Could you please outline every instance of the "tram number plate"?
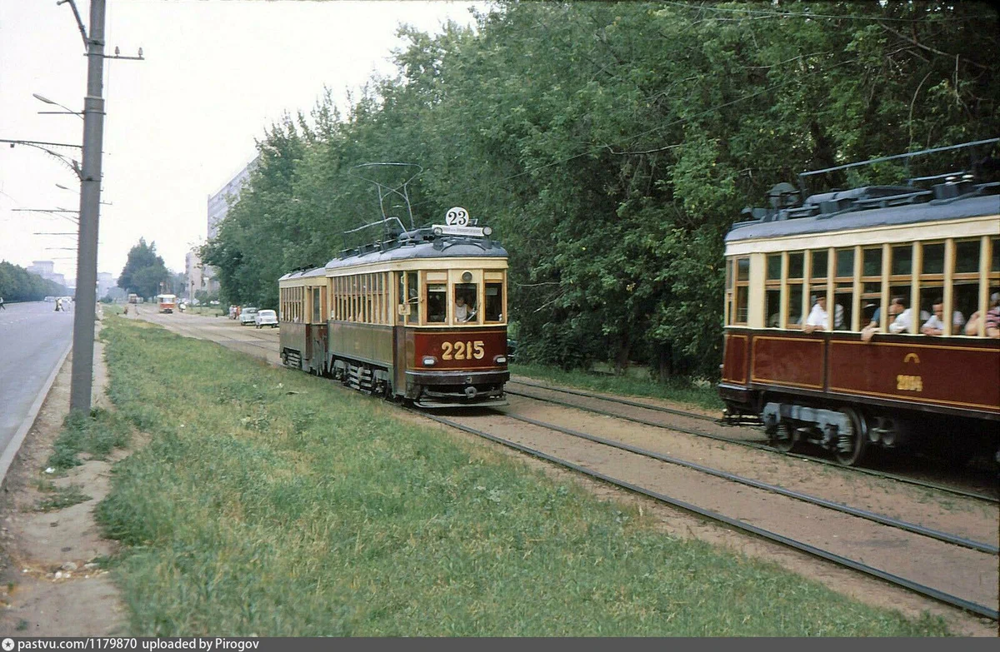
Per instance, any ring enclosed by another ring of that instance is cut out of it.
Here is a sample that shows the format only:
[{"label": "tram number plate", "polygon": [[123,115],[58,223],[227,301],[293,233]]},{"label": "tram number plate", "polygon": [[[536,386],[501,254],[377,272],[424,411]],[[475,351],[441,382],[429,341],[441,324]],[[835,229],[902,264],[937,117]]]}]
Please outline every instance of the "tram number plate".
[{"label": "tram number plate", "polygon": [[897,390],[903,391],[922,392],[922,379],[920,376],[904,375],[897,375]]},{"label": "tram number plate", "polygon": [[485,358],[485,349],[483,341],[465,342],[460,341],[456,342],[442,342],[442,360],[469,360],[474,359],[479,360]]}]

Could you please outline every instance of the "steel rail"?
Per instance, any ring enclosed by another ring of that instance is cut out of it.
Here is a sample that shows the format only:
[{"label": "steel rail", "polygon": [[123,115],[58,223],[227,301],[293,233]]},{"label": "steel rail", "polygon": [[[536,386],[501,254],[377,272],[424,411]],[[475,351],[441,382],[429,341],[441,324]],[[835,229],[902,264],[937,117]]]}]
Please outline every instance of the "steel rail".
[{"label": "steel rail", "polygon": [[598,394],[567,388],[547,386],[539,383],[534,383],[517,380],[509,380],[508,383],[514,383],[532,387],[592,398],[602,399],[613,402],[677,415],[695,419],[717,422],[719,418],[688,412],[683,410],[658,406],[616,397],[612,398]]},{"label": "steel rail", "polygon": [[719,470],[692,462],[625,443],[543,422],[497,409],[497,414],[533,425],[668,463],[687,468],[716,477],[777,494],[909,532],[948,543],[990,554],[1000,554],[1000,547],[897,519],[816,496]]},{"label": "steel rail", "polygon": [[[849,467],[826,460],[803,454],[781,452],[770,446],[756,442],[740,440],[698,431],[607,411],[556,399],[538,396],[506,389],[508,394],[578,409],[642,424],[756,449],[770,452],[826,466],[909,484],[923,488],[930,489],[993,503],[1000,503],[1000,498],[934,483],[926,482],[895,474],[857,467]],[[615,399],[596,396],[602,400],[615,403]],[[557,392],[562,390],[552,389]]]},{"label": "steel rail", "polygon": [[905,588],[919,594],[995,621],[1000,620],[1000,615],[996,609],[967,600],[868,565],[864,563],[777,533],[745,523],[724,515],[677,499],[623,480],[618,479],[524,445],[425,412],[402,408],[408,411],[439,423],[508,447],[622,488],[632,491],[689,512],[797,550]]}]

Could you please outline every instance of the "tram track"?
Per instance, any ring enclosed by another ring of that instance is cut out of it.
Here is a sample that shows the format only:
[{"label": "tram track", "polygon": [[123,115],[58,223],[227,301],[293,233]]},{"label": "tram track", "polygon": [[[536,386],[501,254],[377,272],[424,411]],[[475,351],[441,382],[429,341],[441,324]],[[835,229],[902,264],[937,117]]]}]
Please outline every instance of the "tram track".
[{"label": "tram track", "polygon": [[553,430],[574,437],[584,439],[653,459],[695,470],[709,475],[756,488],[857,517],[952,544],[991,554],[1000,554],[1000,547],[924,526],[879,514],[874,512],[783,487],[749,478],[621,442],[543,422],[502,410],[497,410],[498,414],[536,426]]},{"label": "tram track", "polygon": [[719,424],[720,420],[701,414],[624,399],[620,399],[572,389],[527,382],[510,380],[506,389],[507,394],[582,410],[592,413],[695,436],[769,452],[823,466],[917,486],[928,490],[937,491],[996,504],[1000,503],[999,497],[879,470],[860,467],[849,467],[810,455],[782,452],[762,442],[728,437],[631,415],[623,414],[576,403],[509,389],[510,384],[522,385],[557,393],[562,393],[674,415]]},{"label": "tram track", "polygon": [[[680,499],[636,482],[618,477],[531,446],[435,414],[404,408],[408,412],[496,443],[607,483],[648,497],[668,505],[739,530],[885,581],[918,594],[987,618],[997,622],[999,614],[995,608],[880,568],[816,545]],[[678,460],[647,451],[559,427],[497,411],[500,415],[574,437],[581,436],[596,444],[676,465]],[[961,538],[945,534],[945,539],[934,536],[927,530],[918,526],[914,529],[902,528],[908,533],[967,548],[968,541],[960,543]],[[997,547],[983,544],[971,548],[989,554]],[[815,505],[833,509],[829,502],[819,498]],[[688,467],[701,472],[708,472],[707,468],[689,463]],[[874,521],[880,524],[897,527],[881,521]],[[849,515],[863,517],[848,510]],[[760,487],[767,492],[771,489]]]}]

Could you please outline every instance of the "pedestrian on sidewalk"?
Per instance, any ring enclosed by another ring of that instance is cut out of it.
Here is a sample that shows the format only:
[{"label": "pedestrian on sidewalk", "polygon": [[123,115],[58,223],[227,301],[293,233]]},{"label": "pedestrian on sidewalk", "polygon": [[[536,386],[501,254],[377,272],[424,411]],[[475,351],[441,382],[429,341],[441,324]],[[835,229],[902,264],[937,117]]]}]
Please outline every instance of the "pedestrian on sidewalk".
[{"label": "pedestrian on sidewalk", "polygon": [[4,300],[2,296],[0,296],[0,309],[5,310],[6,310]]}]

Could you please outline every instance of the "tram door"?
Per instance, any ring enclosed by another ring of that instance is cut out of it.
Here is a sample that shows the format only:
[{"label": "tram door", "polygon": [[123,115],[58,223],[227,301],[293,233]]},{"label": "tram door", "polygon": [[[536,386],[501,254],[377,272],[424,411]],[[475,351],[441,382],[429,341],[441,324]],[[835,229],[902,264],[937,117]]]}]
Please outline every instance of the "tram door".
[{"label": "tram door", "polygon": [[411,362],[407,349],[407,338],[406,325],[415,326],[419,324],[419,300],[418,281],[419,275],[417,271],[398,272],[397,292],[398,302],[393,338],[394,356],[394,376],[393,380],[394,390],[397,394],[404,394],[406,390],[406,371]]}]

